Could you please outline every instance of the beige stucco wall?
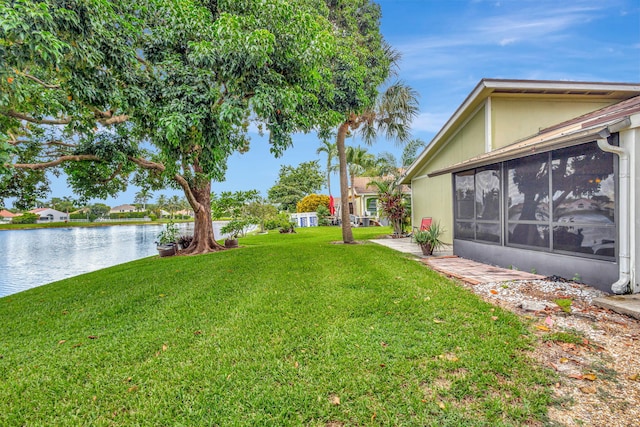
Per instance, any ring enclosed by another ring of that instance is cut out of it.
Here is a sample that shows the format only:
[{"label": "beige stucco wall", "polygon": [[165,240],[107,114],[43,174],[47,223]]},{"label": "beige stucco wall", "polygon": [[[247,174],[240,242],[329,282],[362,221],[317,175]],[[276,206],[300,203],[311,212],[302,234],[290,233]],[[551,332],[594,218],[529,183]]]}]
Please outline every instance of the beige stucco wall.
[{"label": "beige stucco wall", "polygon": [[419,226],[422,217],[432,217],[434,222],[438,222],[445,228],[445,232],[441,239],[446,243],[452,243],[453,212],[451,184],[451,175],[445,175],[432,178],[419,178],[412,181],[412,225]]},{"label": "beige stucco wall", "polygon": [[605,99],[597,100],[557,99],[537,99],[533,97],[506,98],[500,95],[491,97],[491,120],[492,150],[511,144],[516,141],[536,134],[540,130],[618,102],[617,99],[609,100]]},{"label": "beige stucco wall", "polygon": [[451,242],[453,238],[453,210],[451,174],[430,178],[426,176],[430,172],[447,167],[486,152],[486,108],[490,108],[490,117],[491,149],[494,150],[513,143],[520,139],[536,134],[540,130],[620,101],[607,99],[591,100],[569,99],[542,99],[520,95],[517,99],[499,95],[491,97],[440,149],[429,155],[430,160],[412,178],[412,222],[419,225],[421,217],[431,217],[436,221],[440,221],[446,230],[444,237],[445,242]]},{"label": "beige stucco wall", "polygon": [[483,106],[421,170],[417,172],[412,182],[412,225],[420,224],[421,217],[432,217],[435,222],[440,222],[446,231],[442,239],[447,243],[451,243],[453,239],[453,210],[451,176],[450,174],[430,178],[426,176],[429,172],[446,167],[458,162],[483,153],[485,149],[485,109]]},{"label": "beige stucco wall", "polygon": [[[372,198],[376,199],[379,197],[376,195],[358,195],[356,198],[356,203],[354,203],[354,215],[359,216],[364,216],[365,212],[367,211],[366,206],[367,201]],[[375,216],[375,212],[371,212],[369,213]]]}]

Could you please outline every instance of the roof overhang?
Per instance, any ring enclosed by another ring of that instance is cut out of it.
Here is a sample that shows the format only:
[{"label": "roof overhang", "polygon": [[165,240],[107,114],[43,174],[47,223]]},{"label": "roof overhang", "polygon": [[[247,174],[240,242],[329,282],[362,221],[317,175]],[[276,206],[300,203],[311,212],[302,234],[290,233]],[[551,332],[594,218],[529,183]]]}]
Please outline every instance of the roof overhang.
[{"label": "roof overhang", "polygon": [[509,96],[517,95],[524,96],[560,96],[564,98],[574,98],[627,99],[640,94],[640,83],[578,82],[568,81],[511,80],[498,79],[482,79],[430,142],[425,149],[412,164],[400,180],[401,184],[410,184],[411,180],[455,133],[464,122],[492,95]]},{"label": "roof overhang", "polygon": [[494,151],[486,153],[441,169],[431,172],[427,176],[432,177],[459,172],[488,165],[519,158],[552,150],[594,141],[618,130],[629,126],[632,122],[628,116],[622,119],[617,118],[604,123],[599,123],[587,128],[581,127],[565,128],[559,129],[555,132],[536,136],[510,145]]}]

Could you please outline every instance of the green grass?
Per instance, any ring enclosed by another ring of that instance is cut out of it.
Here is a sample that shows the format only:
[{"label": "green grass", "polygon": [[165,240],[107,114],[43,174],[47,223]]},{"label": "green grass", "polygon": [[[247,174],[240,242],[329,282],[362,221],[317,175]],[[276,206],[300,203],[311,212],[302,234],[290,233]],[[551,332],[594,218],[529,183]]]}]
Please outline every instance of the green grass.
[{"label": "green grass", "polygon": [[[534,339],[517,316],[493,307],[408,257],[373,243],[353,245],[332,244],[341,238],[337,228],[299,229],[297,234],[270,234],[239,239],[243,248],[195,257],[148,258],[69,279],[0,299],[0,425],[117,426],[131,425],[284,426],[478,426],[525,425],[545,419],[552,377],[523,355]],[[354,229],[356,239],[371,239],[381,232],[380,228]]]}]

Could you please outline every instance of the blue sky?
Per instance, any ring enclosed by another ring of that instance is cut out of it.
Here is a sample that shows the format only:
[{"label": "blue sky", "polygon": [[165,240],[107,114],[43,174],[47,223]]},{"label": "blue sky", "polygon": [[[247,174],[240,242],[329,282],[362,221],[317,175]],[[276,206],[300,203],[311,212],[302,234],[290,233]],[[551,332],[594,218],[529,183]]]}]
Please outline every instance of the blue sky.
[{"label": "blue sky", "polygon": [[[640,0],[506,0],[497,1],[471,0],[378,0],[383,14],[381,30],[387,41],[403,54],[399,77],[420,93],[420,114],[413,124],[413,135],[428,143],[482,78],[561,80],[601,82],[640,82]],[[213,192],[258,189],[265,197],[269,188],[275,184],[281,165],[293,165],[320,158],[321,166],[327,163],[315,153],[320,143],[315,135],[296,135],[293,146],[280,158],[274,158],[269,152],[266,138],[252,133],[251,151],[243,155],[235,154],[230,158],[225,182],[213,184]],[[401,149],[391,142],[380,140],[368,150],[375,154],[386,150],[400,158]],[[105,201],[110,205],[132,202],[137,189],[132,187],[117,198]],[[53,186],[52,196],[59,197],[72,194],[64,181],[57,180]],[[153,196],[181,194],[171,190],[156,191]],[[347,142],[352,145],[364,145],[357,138]],[[332,192],[337,193],[337,179],[333,179]]]}]

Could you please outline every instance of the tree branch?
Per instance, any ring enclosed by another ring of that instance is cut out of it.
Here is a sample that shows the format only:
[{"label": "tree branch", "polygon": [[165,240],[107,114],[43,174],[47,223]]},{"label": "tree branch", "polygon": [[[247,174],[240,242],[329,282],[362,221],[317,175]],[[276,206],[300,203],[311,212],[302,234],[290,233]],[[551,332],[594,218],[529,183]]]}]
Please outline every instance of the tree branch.
[{"label": "tree branch", "polygon": [[112,110],[106,111],[102,111],[99,109],[94,107],[90,107],[94,114],[96,118],[97,122],[103,125],[110,125],[124,122],[128,120],[130,116],[126,115],[122,115],[114,116]]},{"label": "tree branch", "polygon": [[155,162],[150,161],[142,158],[129,156],[128,159],[137,165],[145,169],[154,170],[161,171],[159,172],[163,172],[167,169],[166,168],[163,164]]},{"label": "tree branch", "polygon": [[[175,173],[173,178],[181,187],[184,191],[187,199],[192,207],[194,207],[194,211],[197,212],[201,209],[200,205],[192,192],[188,182],[181,174]],[[133,162],[143,168],[163,172],[167,169],[163,164],[155,162],[150,161],[142,158],[133,157],[129,157],[129,160]]]},{"label": "tree branch", "polygon": [[98,122],[99,123],[106,126],[109,125],[126,122],[129,118],[129,115],[124,115],[124,114],[105,119],[99,119]]},{"label": "tree branch", "polygon": [[122,164],[119,164],[115,171],[106,179],[105,180],[101,180],[100,183],[105,184],[106,184],[111,181],[121,172],[122,168]]},{"label": "tree branch", "polygon": [[101,160],[98,156],[94,155],[69,155],[65,156],[62,156],[53,161],[40,163],[26,164],[19,164],[19,163],[11,165],[12,164],[6,165],[17,169],[24,169],[39,170],[57,166],[65,162],[72,161],[99,161]]},{"label": "tree branch", "polygon": [[61,89],[60,85],[55,85],[49,84],[41,80],[36,77],[29,74],[25,71],[26,72],[21,72],[17,70],[13,70],[18,74],[21,75],[37,83],[45,88],[50,89]]},{"label": "tree branch", "polygon": [[8,131],[7,134],[11,139],[8,141],[7,142],[11,145],[15,146],[16,145],[20,142],[12,132]]},{"label": "tree branch", "polygon": [[136,53],[136,57],[135,57],[138,62],[143,65],[149,70],[150,68],[146,60],[145,60],[140,56]]},{"label": "tree branch", "polygon": [[65,147],[74,148],[77,146],[74,144],[66,143],[62,141],[54,140],[43,143],[46,145],[52,145]]},{"label": "tree branch", "polygon": [[4,111],[0,112],[2,114],[6,116],[26,121],[37,124],[58,125],[63,125],[71,123],[71,119],[67,117],[62,119],[37,119],[28,115],[11,110],[7,110],[9,111]]},{"label": "tree branch", "polygon": [[175,179],[182,188],[189,203],[194,209],[194,214],[200,211],[201,207],[200,203],[196,199],[190,188],[187,180],[182,176],[176,173],[173,178]]}]

